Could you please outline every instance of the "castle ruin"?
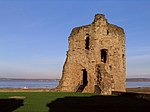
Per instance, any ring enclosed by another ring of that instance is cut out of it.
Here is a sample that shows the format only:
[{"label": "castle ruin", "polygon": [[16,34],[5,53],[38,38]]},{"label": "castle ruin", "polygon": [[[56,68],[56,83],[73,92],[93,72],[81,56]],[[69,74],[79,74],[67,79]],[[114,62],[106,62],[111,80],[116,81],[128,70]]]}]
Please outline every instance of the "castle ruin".
[{"label": "castle ruin", "polygon": [[125,92],[126,90],[126,64],[125,43],[125,34],[123,29],[115,25],[109,23],[103,14],[96,14],[93,22],[89,25],[74,28],[71,33],[69,39],[69,49],[67,53],[67,57],[65,63],[63,67],[62,77],[61,79],[58,87],[60,91],[77,92],[90,93],[111,94],[113,90],[114,91],[120,91]]}]

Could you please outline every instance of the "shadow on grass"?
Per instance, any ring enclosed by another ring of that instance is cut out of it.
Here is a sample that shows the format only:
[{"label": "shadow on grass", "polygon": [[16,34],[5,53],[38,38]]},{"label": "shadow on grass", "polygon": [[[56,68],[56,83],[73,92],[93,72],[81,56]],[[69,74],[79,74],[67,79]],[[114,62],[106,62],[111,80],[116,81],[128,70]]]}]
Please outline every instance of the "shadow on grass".
[{"label": "shadow on grass", "polygon": [[150,102],[148,101],[134,98],[122,96],[94,96],[90,97],[68,97],[56,99],[56,100],[46,105],[49,107],[49,112],[149,112],[150,110]]},{"label": "shadow on grass", "polygon": [[23,100],[21,99],[0,99],[0,112],[11,112],[15,110],[21,106],[23,106]]}]

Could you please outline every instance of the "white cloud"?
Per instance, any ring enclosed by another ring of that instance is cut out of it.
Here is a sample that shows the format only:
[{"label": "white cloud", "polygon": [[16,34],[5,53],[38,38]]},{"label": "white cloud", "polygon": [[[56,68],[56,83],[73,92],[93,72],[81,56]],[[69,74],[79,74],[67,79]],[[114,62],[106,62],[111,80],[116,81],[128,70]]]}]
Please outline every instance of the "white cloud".
[{"label": "white cloud", "polygon": [[150,51],[150,46],[137,46],[133,47],[132,48],[130,47],[127,51],[127,52],[130,56],[131,52],[132,54],[139,53],[143,53],[141,54],[145,53],[149,53]]},{"label": "white cloud", "polygon": [[21,62],[16,62],[4,60],[0,60],[1,64],[0,62],[0,77],[8,77],[25,78],[60,78],[62,70],[61,61],[61,59],[57,58],[59,59],[50,59],[45,57],[41,57],[39,58],[31,58],[28,60],[24,60]]},{"label": "white cloud", "polygon": [[148,55],[142,55],[132,56],[128,56],[127,59],[127,76],[130,77],[144,77],[149,75],[150,73],[150,68],[149,70],[150,66],[150,55],[146,54]]},{"label": "white cloud", "polygon": [[148,55],[141,55],[131,56],[127,56],[127,61],[131,62],[129,61],[133,62],[136,61],[137,62],[141,62],[150,61],[150,54],[146,54]]}]

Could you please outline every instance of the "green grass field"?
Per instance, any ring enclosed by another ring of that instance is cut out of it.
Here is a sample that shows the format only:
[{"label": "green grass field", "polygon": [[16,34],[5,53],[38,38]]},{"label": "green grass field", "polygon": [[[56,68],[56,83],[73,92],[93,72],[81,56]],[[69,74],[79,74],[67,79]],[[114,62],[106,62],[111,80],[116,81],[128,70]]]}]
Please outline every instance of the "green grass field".
[{"label": "green grass field", "polygon": [[73,93],[57,92],[0,92],[0,99],[7,99],[7,98],[16,96],[25,97],[24,102],[24,106],[22,106],[15,110],[14,112],[48,112],[49,108],[46,105],[51,102],[57,99],[58,98],[62,98],[68,96],[91,96],[95,94],[87,94],[77,93]]},{"label": "green grass field", "polygon": [[[9,109],[13,110],[16,109],[14,112],[149,112],[150,102],[147,100],[140,99],[129,96],[131,95],[125,96],[124,95],[118,96],[101,95],[91,94],[74,93],[56,92],[0,92],[0,112],[10,112],[12,111],[5,111]],[[17,98],[24,98],[23,105],[22,107],[22,100],[18,100],[10,99],[10,97],[12,98],[16,97]],[[13,109],[10,108],[14,107],[13,108]]]}]

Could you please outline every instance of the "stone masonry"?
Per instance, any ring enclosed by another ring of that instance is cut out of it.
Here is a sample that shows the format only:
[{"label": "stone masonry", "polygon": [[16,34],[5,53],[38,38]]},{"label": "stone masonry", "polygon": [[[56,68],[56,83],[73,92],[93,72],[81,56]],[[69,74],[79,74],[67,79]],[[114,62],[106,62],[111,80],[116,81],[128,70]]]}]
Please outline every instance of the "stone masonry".
[{"label": "stone masonry", "polygon": [[96,14],[93,22],[89,25],[74,28],[71,33],[69,39],[69,49],[67,53],[67,57],[64,66],[63,65],[62,77],[60,81],[59,86],[57,87],[60,91],[77,92],[106,94],[108,95],[112,93],[112,91],[120,91],[125,92],[126,90],[126,64],[125,43],[125,34],[123,29],[115,25],[108,23],[107,20],[103,14]]}]

